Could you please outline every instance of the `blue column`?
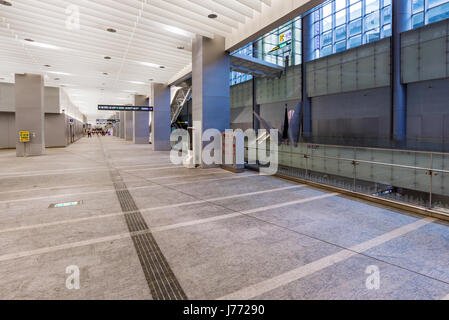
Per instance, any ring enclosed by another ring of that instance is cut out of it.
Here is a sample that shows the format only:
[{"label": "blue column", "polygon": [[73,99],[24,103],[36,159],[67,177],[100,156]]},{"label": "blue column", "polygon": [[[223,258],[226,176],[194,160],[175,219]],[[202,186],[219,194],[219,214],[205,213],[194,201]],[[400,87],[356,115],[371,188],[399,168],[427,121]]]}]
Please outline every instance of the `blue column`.
[{"label": "blue column", "polygon": [[[229,55],[225,50],[225,38],[217,36],[213,39],[210,39],[197,35],[193,42],[192,51],[192,77],[193,99],[192,113],[195,130],[200,134],[194,135],[194,145],[200,146],[198,150],[194,150],[195,159],[199,162],[202,157],[202,150],[207,144],[197,140],[202,138],[202,133],[209,129],[216,129],[222,132],[230,128],[230,90],[229,83],[230,61]],[[201,164],[203,168],[208,166]]]},{"label": "blue column", "polygon": [[392,17],[393,21],[392,30],[392,79],[392,118],[392,138],[396,141],[402,142],[406,140],[407,132],[407,96],[406,85],[402,84],[401,79],[401,33],[409,29],[410,19],[409,1],[404,1],[392,1],[392,7],[393,13]]},{"label": "blue column", "polygon": [[119,134],[119,138],[124,139],[125,139],[125,113],[124,111],[120,111],[120,117]]},{"label": "blue column", "polygon": [[303,112],[303,133],[304,137],[309,138],[312,136],[312,121],[311,98],[308,97],[307,90],[307,62],[313,60],[313,38],[312,15],[308,14],[302,18],[302,45],[301,43],[302,51],[302,90]]},{"label": "blue column", "polygon": [[153,83],[152,86],[152,99],[151,99],[154,103],[154,109],[152,117],[152,145],[154,151],[171,151],[170,138],[171,133],[170,118],[171,114],[170,95],[170,87],[164,84],[157,83]]},{"label": "blue column", "polygon": [[[149,112],[142,112],[135,111],[133,114],[133,142],[136,144],[149,144]],[[147,101],[146,96],[140,95],[135,95],[135,106],[147,106]]]}]

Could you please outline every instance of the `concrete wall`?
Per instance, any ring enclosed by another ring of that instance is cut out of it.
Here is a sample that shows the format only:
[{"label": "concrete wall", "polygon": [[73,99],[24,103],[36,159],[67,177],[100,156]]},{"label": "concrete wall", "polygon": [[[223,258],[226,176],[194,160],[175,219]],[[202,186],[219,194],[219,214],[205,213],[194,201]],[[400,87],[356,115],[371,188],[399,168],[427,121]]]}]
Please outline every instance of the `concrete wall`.
[{"label": "concrete wall", "polygon": [[45,114],[45,135],[46,147],[63,147],[68,145],[66,129],[66,114]]},{"label": "concrete wall", "polygon": [[7,148],[16,148],[16,137],[15,120],[14,122],[15,114],[12,112],[0,112],[0,149]]},{"label": "concrete wall", "polygon": [[[45,116],[45,139],[46,147],[66,147],[71,143],[70,132],[70,126],[72,126],[73,137],[75,142],[84,136],[84,130],[82,122],[75,120],[73,124],[69,124],[72,118],[64,114],[55,114],[47,113]],[[0,112],[0,149],[15,148],[16,144],[15,117],[13,112]]]},{"label": "concrete wall", "polygon": [[287,104],[287,110],[294,110],[299,102],[294,100],[292,101],[283,101],[275,103],[264,104],[260,105],[260,116],[267,121],[270,125],[279,130],[281,130],[285,120],[285,108]]},{"label": "concrete wall", "polygon": [[[64,147],[70,144],[70,126],[69,119],[74,119],[75,122],[72,124],[75,141],[79,140],[84,134],[83,122],[75,119],[74,117],[82,119],[83,115],[79,111],[72,103],[64,91],[56,87],[44,87],[44,94],[45,128],[45,140],[46,147]],[[15,93],[14,84],[8,83],[0,83],[0,149],[5,148],[15,148],[16,141],[15,124]],[[61,113],[63,109],[65,113]]]},{"label": "concrete wall", "polygon": [[15,112],[15,95],[14,84],[4,83],[0,83],[0,112]]},{"label": "concrete wall", "polygon": [[419,140],[433,142],[449,142],[449,79],[436,80],[420,82],[408,84],[407,95],[408,106],[407,115],[407,138],[413,140]]},{"label": "concrete wall", "polygon": [[44,90],[44,112],[47,113],[60,113],[60,89],[56,87],[45,87]]},{"label": "concrete wall", "polygon": [[[0,83],[0,112],[15,112],[15,93],[14,84],[8,83]],[[56,87],[44,87],[44,113],[60,113],[60,89]]]},{"label": "concrete wall", "polygon": [[387,139],[390,137],[391,117],[391,93],[389,87],[380,88],[340,94],[324,96],[312,98],[312,127],[313,137],[326,138],[340,138]]},{"label": "concrete wall", "polygon": [[444,20],[426,26],[403,33],[401,37],[402,57],[402,83],[408,83],[427,80],[446,78],[449,77],[449,54],[448,50],[449,34],[449,20]]},{"label": "concrete wall", "polygon": [[[68,145],[73,142],[75,142],[82,138],[84,135],[84,130],[83,123],[69,116],[65,115],[66,140],[67,144],[65,145]],[[73,120],[73,123],[70,123],[70,120]],[[70,131],[70,127],[72,127],[72,131]],[[72,137],[71,135],[72,132]]]}]

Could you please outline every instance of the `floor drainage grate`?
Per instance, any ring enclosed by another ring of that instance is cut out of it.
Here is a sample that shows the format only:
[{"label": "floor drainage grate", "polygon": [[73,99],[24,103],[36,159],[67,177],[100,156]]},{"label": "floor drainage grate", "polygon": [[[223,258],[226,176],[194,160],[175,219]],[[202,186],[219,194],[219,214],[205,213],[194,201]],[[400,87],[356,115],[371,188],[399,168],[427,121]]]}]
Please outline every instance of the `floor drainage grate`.
[{"label": "floor drainage grate", "polygon": [[142,234],[132,235],[132,239],[151,293],[154,300],[187,300],[187,297],[174,274],[153,236],[149,231],[149,228],[144,219],[126,185],[117,170],[111,168],[111,175],[119,202],[124,213],[125,219],[130,233],[142,231],[148,231]]}]

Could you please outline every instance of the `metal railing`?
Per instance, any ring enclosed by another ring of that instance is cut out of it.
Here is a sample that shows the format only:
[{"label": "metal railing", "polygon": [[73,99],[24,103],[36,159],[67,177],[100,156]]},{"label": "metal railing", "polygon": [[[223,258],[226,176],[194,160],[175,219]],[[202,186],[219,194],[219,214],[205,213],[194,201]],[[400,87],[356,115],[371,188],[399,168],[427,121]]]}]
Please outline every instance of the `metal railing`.
[{"label": "metal railing", "polygon": [[438,211],[449,214],[449,153],[425,152],[418,151],[372,148],[317,144],[300,143],[297,147],[288,145],[280,145],[278,155],[278,174],[294,177],[369,195]]}]

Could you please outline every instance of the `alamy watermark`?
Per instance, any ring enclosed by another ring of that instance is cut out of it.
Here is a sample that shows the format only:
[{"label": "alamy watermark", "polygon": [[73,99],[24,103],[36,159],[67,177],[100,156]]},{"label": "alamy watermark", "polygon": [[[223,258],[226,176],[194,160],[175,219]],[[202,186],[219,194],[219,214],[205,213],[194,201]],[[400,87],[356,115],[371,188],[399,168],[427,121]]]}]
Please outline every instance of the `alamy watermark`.
[{"label": "alamy watermark", "polygon": [[380,270],[378,266],[374,265],[371,265],[366,268],[365,273],[369,275],[366,280],[365,284],[367,289],[370,290],[379,290],[380,288]]},{"label": "alamy watermark", "polygon": [[[279,135],[278,130],[274,129],[269,132],[264,129],[255,130],[249,129],[244,132],[240,129],[234,130],[229,128],[223,133],[216,129],[207,129],[201,134],[200,130],[193,130],[191,139],[187,130],[181,129],[173,131],[170,138],[173,146],[170,156],[171,162],[176,165],[183,164],[187,157],[192,156],[191,162],[195,165],[203,164],[208,166],[219,165],[237,165],[244,166],[246,163],[254,165],[259,165],[261,175],[273,175],[277,173],[278,169],[278,157]],[[194,123],[194,128],[201,128],[200,123]],[[245,149],[247,160],[245,163]],[[189,144],[192,139],[192,146]]]},{"label": "alamy watermark", "polygon": [[70,275],[66,278],[66,288],[69,290],[79,290],[80,288],[80,271],[79,267],[75,265],[71,265],[66,268],[66,274]]},{"label": "alamy watermark", "polygon": [[65,23],[66,29],[71,30],[80,30],[81,26],[80,25],[80,8],[76,5],[72,4],[67,7],[65,12],[67,16]]}]

